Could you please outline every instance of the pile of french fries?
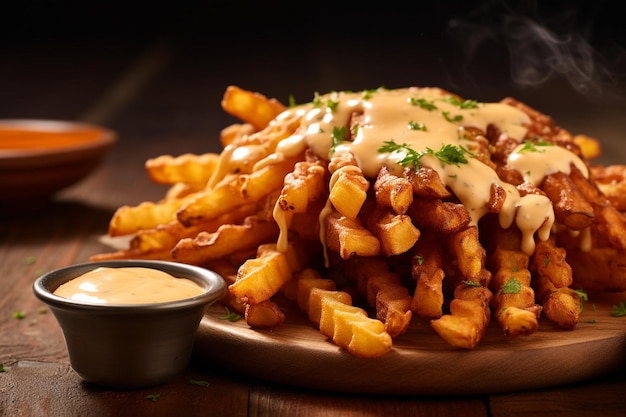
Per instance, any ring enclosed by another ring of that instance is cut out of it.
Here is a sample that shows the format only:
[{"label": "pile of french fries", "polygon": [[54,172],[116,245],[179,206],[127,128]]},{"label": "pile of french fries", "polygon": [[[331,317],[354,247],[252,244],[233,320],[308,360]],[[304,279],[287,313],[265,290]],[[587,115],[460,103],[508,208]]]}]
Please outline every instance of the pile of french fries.
[{"label": "pile of french fries", "polygon": [[[498,132],[472,130],[479,157],[492,166],[502,180],[514,185],[520,193],[546,195],[553,203],[555,222],[547,239],[535,238],[534,253],[522,250],[522,236],[515,224],[505,229],[492,214],[474,224],[467,210],[433,170],[423,166],[406,169],[399,174],[384,168],[374,177],[364,176],[354,155],[343,153],[321,157],[307,148],[294,153],[279,153],[276,149],[299,134],[304,115],[260,94],[232,86],[226,90],[221,107],[242,121],[221,131],[222,153],[163,155],[148,160],[145,166],[150,179],[168,187],[162,200],[120,207],[110,221],[109,236],[133,236],[127,249],[92,256],[92,260],[123,259],[161,259],[203,266],[220,273],[230,286],[223,303],[243,316],[251,328],[270,329],[280,325],[286,319],[279,302],[293,302],[325,336],[357,357],[378,357],[392,349],[393,339],[406,332],[414,316],[429,320],[434,331],[453,347],[471,349],[477,346],[493,318],[508,338],[533,334],[542,315],[564,329],[573,329],[578,321],[581,303],[579,290],[626,291],[625,265],[626,235],[623,167],[591,167],[587,177],[574,167],[567,173],[549,173],[540,185],[530,185],[505,163],[513,141]],[[546,141],[565,148],[587,162],[600,154],[598,140],[584,136],[572,136],[547,116],[511,98],[501,101],[528,114],[526,141]]]}]

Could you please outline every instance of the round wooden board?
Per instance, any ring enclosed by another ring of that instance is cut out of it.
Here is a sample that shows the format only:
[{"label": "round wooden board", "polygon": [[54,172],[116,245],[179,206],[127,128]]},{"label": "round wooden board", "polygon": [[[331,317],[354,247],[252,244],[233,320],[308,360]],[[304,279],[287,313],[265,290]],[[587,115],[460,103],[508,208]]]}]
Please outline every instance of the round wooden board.
[{"label": "round wooden board", "polygon": [[295,306],[281,305],[287,318],[284,324],[272,330],[253,330],[242,320],[231,322],[224,319],[226,312],[222,305],[216,304],[210,308],[200,324],[194,353],[196,358],[208,366],[215,364],[238,373],[258,378],[307,388],[346,392],[385,394],[435,395],[478,394],[524,390],[570,383],[601,375],[626,365],[626,317],[615,317],[611,315],[613,305],[626,300],[626,293],[590,296],[590,301],[584,304],[584,309],[577,327],[573,330],[561,330],[542,318],[538,332],[529,336],[512,339],[505,337],[493,321],[479,346],[473,350],[452,349],[432,330],[427,322],[414,319],[408,332],[395,339],[392,351],[377,359],[358,359],[339,348],[321,334]]}]

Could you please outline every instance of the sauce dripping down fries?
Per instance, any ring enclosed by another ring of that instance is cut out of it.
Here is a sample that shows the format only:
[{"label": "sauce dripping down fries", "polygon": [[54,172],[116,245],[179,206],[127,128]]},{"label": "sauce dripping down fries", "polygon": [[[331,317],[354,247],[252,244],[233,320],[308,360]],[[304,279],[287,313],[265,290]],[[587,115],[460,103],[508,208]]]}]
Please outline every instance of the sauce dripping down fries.
[{"label": "sauce dripping down fries", "polygon": [[[480,103],[460,100],[436,88],[408,88],[392,90],[379,89],[372,92],[337,92],[321,96],[313,103],[287,110],[281,117],[291,117],[302,113],[302,125],[295,134],[280,142],[274,155],[284,153],[292,155],[308,147],[319,157],[327,159],[331,153],[349,152],[355,156],[364,175],[374,179],[383,166],[396,173],[403,170],[401,162],[407,155],[406,148],[421,154],[449,145],[466,149],[470,155],[478,145],[465,134],[465,128],[471,127],[486,131],[488,126],[495,126],[505,135],[521,143],[527,132],[526,125],[530,123],[528,115],[518,109],[503,103]],[[540,240],[547,240],[554,222],[553,204],[546,196],[533,194],[521,195],[515,187],[499,179],[496,171],[473,156],[468,157],[466,163],[446,163],[431,155],[424,155],[419,162],[435,170],[443,181],[467,208],[475,225],[489,211],[493,186],[504,188],[506,197],[499,213],[500,224],[506,229],[515,223],[523,233],[522,249],[529,255],[534,253],[536,232]],[[569,172],[570,163],[578,166],[587,176],[587,169],[582,160],[568,150],[555,146],[546,146],[536,152],[522,152],[521,145],[510,157],[512,164],[532,185],[538,185],[545,175],[558,171]],[[333,146],[333,135],[337,128],[350,129],[350,140],[341,140]],[[389,140],[402,145],[402,149],[392,152],[380,152],[381,146]],[[285,220],[276,219],[282,230],[279,247],[284,250],[287,246]],[[359,123],[350,125],[354,114],[359,114]],[[281,217],[280,210],[274,214]]]}]

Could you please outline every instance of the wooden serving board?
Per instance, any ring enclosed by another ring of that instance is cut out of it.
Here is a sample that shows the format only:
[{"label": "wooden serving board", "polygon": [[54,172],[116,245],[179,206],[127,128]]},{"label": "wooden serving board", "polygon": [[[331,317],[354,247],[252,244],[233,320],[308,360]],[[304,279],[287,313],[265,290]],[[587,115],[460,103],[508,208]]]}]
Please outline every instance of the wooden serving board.
[{"label": "wooden serving board", "polygon": [[473,350],[452,349],[432,330],[427,322],[415,319],[406,334],[396,338],[391,352],[377,359],[359,359],[340,349],[319,332],[294,305],[281,306],[287,318],[284,324],[272,330],[253,330],[242,320],[231,322],[224,319],[226,312],[222,305],[216,304],[210,308],[200,324],[195,349],[195,358],[208,366],[215,364],[238,373],[266,380],[302,387],[343,392],[386,394],[432,395],[479,394],[524,390],[552,386],[584,380],[621,368],[626,372],[626,317],[615,317],[611,315],[613,305],[626,300],[626,293],[591,295],[575,330],[562,330],[542,317],[538,332],[531,335],[514,339],[507,338],[493,321],[479,346]]}]

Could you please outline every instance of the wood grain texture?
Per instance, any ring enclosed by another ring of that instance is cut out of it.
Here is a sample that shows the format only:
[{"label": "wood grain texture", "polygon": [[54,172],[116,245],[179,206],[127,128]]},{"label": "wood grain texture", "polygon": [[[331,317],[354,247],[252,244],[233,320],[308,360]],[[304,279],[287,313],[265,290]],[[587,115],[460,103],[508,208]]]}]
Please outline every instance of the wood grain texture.
[{"label": "wood grain texture", "polygon": [[234,323],[224,320],[225,312],[222,306],[214,305],[201,323],[196,347],[197,355],[238,372],[260,378],[304,387],[342,392],[425,395],[466,394],[485,394],[542,388],[584,380],[607,373],[626,364],[626,319],[611,316],[612,305],[626,298],[626,293],[592,295],[583,312],[578,327],[574,331],[561,330],[542,318],[539,330],[531,336],[508,339],[493,321],[480,345],[474,350],[460,350],[449,347],[425,322],[414,319],[409,331],[395,340],[392,352],[375,359],[357,359],[334,345],[307,321],[304,315],[288,303],[281,304],[288,319],[284,324],[273,330],[253,330],[242,320]]}]

